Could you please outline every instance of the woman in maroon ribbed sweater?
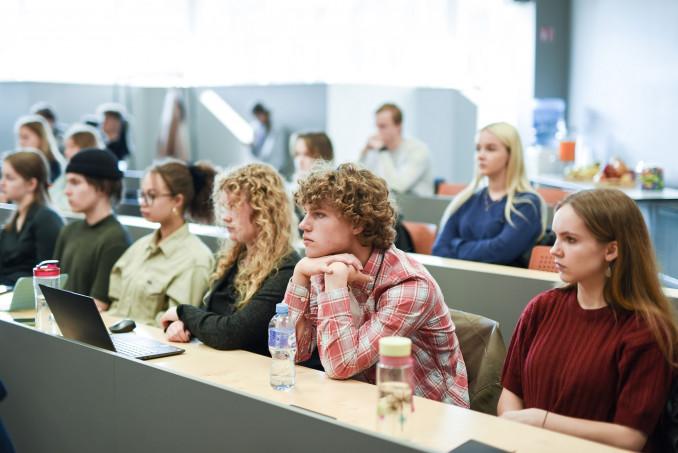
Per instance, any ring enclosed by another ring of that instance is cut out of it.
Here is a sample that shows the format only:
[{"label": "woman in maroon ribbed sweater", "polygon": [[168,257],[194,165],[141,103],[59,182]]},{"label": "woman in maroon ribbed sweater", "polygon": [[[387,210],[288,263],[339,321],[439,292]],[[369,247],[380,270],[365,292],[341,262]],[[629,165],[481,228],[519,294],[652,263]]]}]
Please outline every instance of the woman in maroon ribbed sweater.
[{"label": "woman in maroon ribbed sweater", "polygon": [[652,451],[658,448],[657,425],[668,396],[677,356],[678,332],[667,300],[659,283],[653,249],[642,215],[634,202],[619,190],[600,189],[571,194],[556,211],[552,227],[558,238],[551,251],[562,279],[569,286],[544,292],[533,299],[523,312],[511,341],[502,376],[503,389],[498,406],[498,414],[504,418],[628,449]]}]

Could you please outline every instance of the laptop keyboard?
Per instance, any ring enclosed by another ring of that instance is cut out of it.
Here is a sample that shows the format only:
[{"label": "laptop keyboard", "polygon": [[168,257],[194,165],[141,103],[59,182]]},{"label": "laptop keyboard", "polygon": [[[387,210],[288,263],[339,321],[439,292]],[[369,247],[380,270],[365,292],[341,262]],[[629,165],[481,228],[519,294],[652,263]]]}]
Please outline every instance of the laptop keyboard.
[{"label": "laptop keyboard", "polygon": [[175,349],[171,346],[151,340],[147,343],[140,338],[135,339],[133,342],[120,338],[113,334],[111,338],[114,344],[116,351],[121,354],[138,358],[152,356]]}]

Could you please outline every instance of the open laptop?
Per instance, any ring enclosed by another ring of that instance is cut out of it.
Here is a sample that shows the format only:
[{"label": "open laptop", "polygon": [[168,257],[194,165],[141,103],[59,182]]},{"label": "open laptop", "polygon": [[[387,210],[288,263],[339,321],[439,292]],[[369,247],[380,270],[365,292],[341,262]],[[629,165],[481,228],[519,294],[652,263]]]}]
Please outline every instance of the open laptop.
[{"label": "open laptop", "polygon": [[[13,287],[4,285],[0,285],[0,311],[8,311],[10,312],[35,309],[35,301],[33,283],[33,278],[32,276],[18,278]],[[67,280],[67,274],[61,274],[59,284],[60,288],[63,288]]]},{"label": "open laptop", "polygon": [[72,292],[40,285],[41,290],[59,328],[64,337],[82,342],[87,344],[135,358],[144,360],[180,354],[185,350],[158,341],[138,336],[133,333],[117,334],[110,335],[97,309],[93,298]]}]

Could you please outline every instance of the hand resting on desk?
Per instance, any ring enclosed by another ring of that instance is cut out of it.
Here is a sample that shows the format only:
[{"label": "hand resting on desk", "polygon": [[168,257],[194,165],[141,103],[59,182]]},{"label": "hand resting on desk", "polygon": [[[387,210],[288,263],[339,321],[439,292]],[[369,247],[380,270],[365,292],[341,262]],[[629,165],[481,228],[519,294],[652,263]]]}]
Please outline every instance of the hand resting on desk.
[{"label": "hand resting on desk", "polygon": [[178,342],[189,342],[191,338],[191,334],[185,327],[184,323],[180,320],[178,318],[176,307],[172,307],[165,312],[160,319],[160,322],[164,330],[169,341]]}]

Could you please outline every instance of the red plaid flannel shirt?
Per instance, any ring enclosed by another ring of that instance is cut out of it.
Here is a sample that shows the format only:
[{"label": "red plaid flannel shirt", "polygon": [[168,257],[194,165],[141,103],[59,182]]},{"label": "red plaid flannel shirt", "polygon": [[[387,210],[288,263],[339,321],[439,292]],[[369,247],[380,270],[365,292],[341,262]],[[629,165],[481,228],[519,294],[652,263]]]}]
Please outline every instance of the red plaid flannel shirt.
[{"label": "red plaid flannel shirt", "polygon": [[455,328],[439,287],[435,281],[422,265],[394,247],[386,250],[374,250],[364,267],[364,272],[372,276],[375,281],[365,284],[352,284],[348,287],[325,291],[323,275],[312,276],[310,290],[290,281],[285,296],[292,319],[297,325],[297,362],[307,360],[317,344],[321,361],[327,374],[333,378],[343,379],[357,377],[375,384],[375,366],[378,360],[378,340],[386,336],[402,336],[411,338],[414,363],[415,393],[420,396],[469,408],[468,384],[466,370],[455,332]]}]

